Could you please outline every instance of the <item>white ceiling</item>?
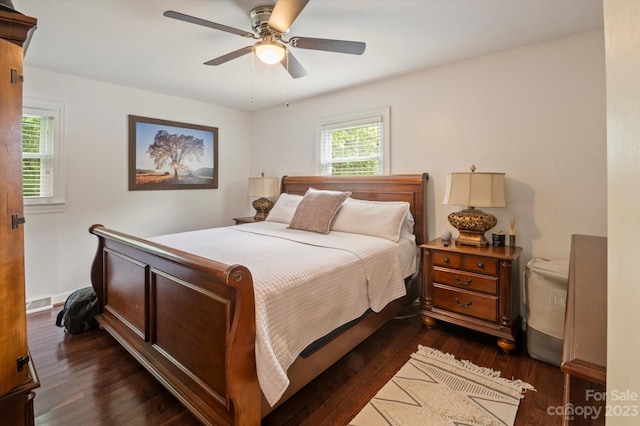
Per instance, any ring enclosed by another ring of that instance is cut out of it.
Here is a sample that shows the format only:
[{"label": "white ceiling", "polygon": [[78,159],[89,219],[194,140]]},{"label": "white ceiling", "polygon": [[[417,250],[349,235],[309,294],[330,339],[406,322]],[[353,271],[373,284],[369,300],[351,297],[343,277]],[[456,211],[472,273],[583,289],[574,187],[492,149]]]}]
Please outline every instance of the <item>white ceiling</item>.
[{"label": "white ceiling", "polygon": [[308,72],[307,76],[293,80],[280,65],[265,65],[247,55],[219,66],[204,66],[203,62],[253,43],[251,39],[164,17],[164,10],[173,10],[251,32],[248,15],[250,8],[264,4],[273,4],[271,0],[13,0],[14,9],[39,20],[25,58],[25,65],[245,110],[254,110],[297,100],[442,64],[603,26],[602,0],[311,0],[292,25],[288,36],[327,38],[367,42],[366,52],[361,56],[291,48],[294,54]]}]

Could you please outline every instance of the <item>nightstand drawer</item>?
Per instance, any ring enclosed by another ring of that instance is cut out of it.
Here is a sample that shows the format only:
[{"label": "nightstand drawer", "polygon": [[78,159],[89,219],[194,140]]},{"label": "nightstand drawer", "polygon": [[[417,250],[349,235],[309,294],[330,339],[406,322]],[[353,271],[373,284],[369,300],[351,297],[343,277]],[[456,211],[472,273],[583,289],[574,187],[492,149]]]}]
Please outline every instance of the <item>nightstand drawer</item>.
[{"label": "nightstand drawer", "polygon": [[467,271],[494,275],[498,275],[498,261],[495,259],[485,257],[466,255],[465,254],[463,264],[463,269]]},{"label": "nightstand drawer", "polygon": [[477,318],[495,323],[497,322],[497,315],[498,297],[486,295],[445,287],[440,285],[434,284],[433,289],[433,307],[440,308],[451,312],[455,312],[460,314]]},{"label": "nightstand drawer", "polygon": [[441,252],[435,251],[433,254],[433,262],[434,266],[439,266],[446,267],[454,269],[459,269],[462,264],[462,256],[458,254],[454,253],[446,252]]},{"label": "nightstand drawer", "polygon": [[497,295],[498,283],[498,278],[468,273],[464,273],[457,271],[444,270],[440,268],[434,268],[433,275],[433,281],[436,283],[446,284],[455,287]]}]

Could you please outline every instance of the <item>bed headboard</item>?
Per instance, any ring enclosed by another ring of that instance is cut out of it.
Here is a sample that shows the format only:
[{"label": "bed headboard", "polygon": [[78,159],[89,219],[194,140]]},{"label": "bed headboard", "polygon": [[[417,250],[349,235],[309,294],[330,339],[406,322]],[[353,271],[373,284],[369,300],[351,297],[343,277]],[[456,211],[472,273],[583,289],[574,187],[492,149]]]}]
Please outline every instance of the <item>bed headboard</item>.
[{"label": "bed headboard", "polygon": [[366,176],[284,176],[281,181],[281,192],[304,195],[308,188],[312,187],[317,189],[351,191],[353,198],[377,201],[405,201],[409,203],[411,212],[415,220],[414,231],[417,243],[421,244],[428,241],[427,224],[427,213],[426,204],[428,173],[421,174],[382,175]]}]

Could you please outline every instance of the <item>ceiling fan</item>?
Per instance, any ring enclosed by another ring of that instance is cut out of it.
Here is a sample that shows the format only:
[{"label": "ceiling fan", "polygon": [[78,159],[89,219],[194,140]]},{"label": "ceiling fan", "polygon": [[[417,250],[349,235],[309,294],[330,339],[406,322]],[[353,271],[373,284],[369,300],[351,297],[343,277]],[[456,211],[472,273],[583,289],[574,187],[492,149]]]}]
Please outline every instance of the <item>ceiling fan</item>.
[{"label": "ceiling fan", "polygon": [[269,64],[281,63],[293,78],[303,77],[308,73],[294,56],[288,46],[297,48],[360,55],[365,51],[366,44],[362,42],[304,37],[292,37],[288,39],[283,38],[288,32],[293,22],[310,0],[279,0],[273,5],[258,6],[252,9],[249,14],[253,33],[174,11],[166,11],[162,14],[167,17],[223,31],[259,41],[253,44],[210,60],[203,64],[217,66],[252,52],[262,61]]}]

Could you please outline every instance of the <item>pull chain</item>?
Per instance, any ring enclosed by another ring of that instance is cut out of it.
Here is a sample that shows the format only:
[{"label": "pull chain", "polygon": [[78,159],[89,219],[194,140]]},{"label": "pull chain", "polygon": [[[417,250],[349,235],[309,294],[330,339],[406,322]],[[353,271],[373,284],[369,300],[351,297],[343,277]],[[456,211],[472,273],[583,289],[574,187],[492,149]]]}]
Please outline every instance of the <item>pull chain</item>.
[{"label": "pull chain", "polygon": [[[285,103],[285,107],[289,108],[289,84],[290,76],[289,74],[286,78],[286,94],[285,99],[286,97]],[[286,52],[286,68],[288,74],[289,72],[289,55],[287,50]]]},{"label": "pull chain", "polygon": [[254,59],[255,55],[252,48],[251,63],[251,67],[250,90],[250,102],[252,106],[254,103]]}]

